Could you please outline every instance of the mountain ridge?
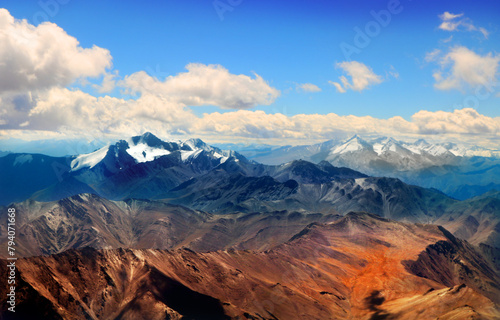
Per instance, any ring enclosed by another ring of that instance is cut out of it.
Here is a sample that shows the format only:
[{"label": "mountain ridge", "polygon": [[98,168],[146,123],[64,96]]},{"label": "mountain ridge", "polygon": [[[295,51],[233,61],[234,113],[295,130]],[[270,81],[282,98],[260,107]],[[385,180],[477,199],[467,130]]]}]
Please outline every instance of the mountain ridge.
[{"label": "mountain ridge", "polygon": [[[296,160],[276,166],[263,165],[249,160],[237,153],[227,152],[207,146],[200,140],[189,140],[182,145],[162,141],[150,134],[146,134],[106,147],[106,155],[94,165],[90,162],[75,171],[66,171],[49,186],[34,193],[32,199],[40,201],[55,201],[83,193],[91,193],[110,200],[141,199],[157,200],[163,203],[182,205],[190,210],[220,215],[280,212],[279,211],[344,215],[351,211],[368,211],[383,217],[405,221],[442,224],[461,237],[477,245],[481,243],[498,248],[500,244],[500,228],[497,227],[500,202],[493,192],[487,196],[461,201],[448,197],[440,191],[409,185],[396,178],[385,178],[370,177],[351,169],[335,167],[325,160],[317,164],[302,160]],[[13,167],[15,162],[20,168],[32,164],[26,156],[20,159],[15,155],[9,158]],[[147,148],[159,148],[170,153],[156,157],[157,151]],[[140,146],[145,154],[129,148]],[[92,237],[92,232],[87,232],[88,237]],[[351,141],[358,141],[360,137],[356,137]],[[135,159],[130,153],[139,155]]]},{"label": "mountain ridge", "polygon": [[[459,145],[452,143],[439,143],[431,144],[422,139],[412,142],[399,141],[393,138],[383,137],[364,139],[356,135],[346,140],[331,140],[313,145],[296,146],[292,147],[288,146],[271,148],[264,153],[245,149],[241,151],[244,155],[248,155],[250,159],[270,165],[301,159],[317,163],[325,160],[336,166],[344,166],[371,176],[385,176],[399,178],[407,183],[438,189],[453,197],[462,200],[476,196],[493,189],[500,189],[498,182],[500,175],[500,150],[487,149],[475,146],[469,147]],[[483,174],[488,170],[488,175]]]},{"label": "mountain ridge", "polygon": [[[17,265],[22,281],[17,289],[30,294],[18,298],[17,307],[20,312],[46,314],[53,318],[77,319],[84,315],[89,319],[112,318],[131,319],[184,318],[243,319],[256,319],[353,318],[357,319],[406,318],[432,319],[453,315],[457,317],[496,318],[500,316],[497,305],[491,299],[498,300],[498,288],[487,283],[498,283],[498,276],[488,273],[489,263],[475,254],[475,249],[453,241],[437,227],[396,222],[371,215],[354,213],[332,223],[312,225],[309,231],[268,251],[225,250],[201,253],[186,249],[168,250],[146,249],[117,249],[97,250],[89,248],[68,251],[55,255],[17,260]],[[424,258],[430,248],[439,248],[431,253],[449,269],[432,269],[432,262]],[[3,286],[0,290],[2,305],[1,313],[5,314],[5,290]],[[344,227],[346,220],[353,220],[349,230]],[[1,263],[0,270],[6,271],[6,263]],[[462,272],[467,265],[470,275]],[[194,301],[198,308],[191,308]]]}]

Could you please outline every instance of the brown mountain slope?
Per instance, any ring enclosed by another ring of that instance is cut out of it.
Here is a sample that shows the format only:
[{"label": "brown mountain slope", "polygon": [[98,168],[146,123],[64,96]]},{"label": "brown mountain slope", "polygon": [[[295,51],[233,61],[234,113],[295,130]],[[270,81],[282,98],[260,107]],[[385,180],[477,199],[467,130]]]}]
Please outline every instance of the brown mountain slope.
[{"label": "brown mountain slope", "polygon": [[[200,253],[185,249],[172,251],[119,249],[109,250],[81,249],[50,256],[20,259],[17,263],[21,280],[18,287],[17,319],[30,319],[30,313],[58,319],[194,319],[434,319],[438,317],[445,319],[500,319],[500,311],[491,299],[497,302],[500,295],[498,276],[487,261],[483,260],[472,247],[458,240],[445,230],[434,226],[399,223],[368,214],[352,213],[336,222],[328,224],[312,224],[284,244],[265,252],[241,251],[232,250]],[[10,319],[14,315],[5,311],[6,288],[0,287],[2,319]],[[4,261],[0,266],[0,272],[6,272]]]},{"label": "brown mountain slope", "polygon": [[[90,194],[83,194],[53,202],[39,202],[30,200],[16,204],[17,252],[18,257],[43,255],[59,253],[72,248],[76,249],[88,246],[98,249],[125,248],[144,249],[148,248],[163,249],[172,249],[186,247],[198,251],[214,251],[228,248],[266,250],[284,242],[312,222],[329,222],[337,220],[341,216],[282,211],[259,213],[215,215],[157,201],[140,200],[112,201]],[[8,242],[6,224],[0,226],[0,244]],[[0,219],[6,221],[7,210],[1,210]],[[0,257],[4,257],[8,252],[2,252]]]},{"label": "brown mountain slope", "polygon": [[[17,250],[18,256],[32,256],[59,253],[69,249],[90,246],[97,249],[107,249],[124,247],[138,249],[175,249],[185,247],[198,251],[212,251],[229,249],[268,250],[285,242],[312,222],[326,223],[338,220],[341,215],[288,211],[281,211],[222,214],[216,215],[158,201],[139,200],[111,201],[92,194],[82,194],[54,202],[39,202],[30,200],[16,204]],[[474,216],[467,216],[470,211],[460,217],[448,212],[441,220],[425,222],[442,225],[457,237],[466,239],[476,246],[483,241],[489,243],[496,238],[498,226],[497,215],[493,212],[485,213],[475,210]],[[0,244],[8,242],[5,224],[0,226]],[[498,260],[497,247],[489,245],[493,248],[487,252],[494,260]],[[7,220],[7,210],[0,210],[0,220]],[[6,252],[0,253],[0,257],[5,257]]]}]

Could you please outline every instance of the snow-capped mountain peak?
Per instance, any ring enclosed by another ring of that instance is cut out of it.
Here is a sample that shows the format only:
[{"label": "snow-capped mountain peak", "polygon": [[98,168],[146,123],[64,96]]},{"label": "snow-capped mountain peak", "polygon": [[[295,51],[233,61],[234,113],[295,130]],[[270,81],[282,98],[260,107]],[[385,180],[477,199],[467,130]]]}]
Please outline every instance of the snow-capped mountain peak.
[{"label": "snow-capped mountain peak", "polygon": [[76,171],[86,168],[91,169],[100,163],[108,160],[114,158],[113,162],[119,163],[118,167],[123,168],[122,163],[135,164],[153,161],[161,157],[176,153],[182,162],[187,162],[197,158],[201,154],[205,152],[209,158],[217,159],[222,163],[228,160],[228,158],[235,155],[233,151],[222,150],[208,145],[200,139],[190,139],[183,141],[177,140],[163,141],[147,131],[146,133],[140,136],[135,136],[125,140],[121,140],[113,145],[107,146],[91,153],[77,156],[71,163],[71,171]]},{"label": "snow-capped mountain peak", "polygon": [[401,146],[399,142],[392,138],[382,137],[384,138],[377,139],[372,142],[372,146],[374,151],[379,155],[389,152],[398,152],[402,151],[403,147]]},{"label": "snow-capped mountain peak", "polygon": [[355,135],[344,143],[332,149],[331,154],[342,154],[352,152],[356,152],[365,149],[370,149],[371,146],[364,140],[359,137],[359,136]]}]

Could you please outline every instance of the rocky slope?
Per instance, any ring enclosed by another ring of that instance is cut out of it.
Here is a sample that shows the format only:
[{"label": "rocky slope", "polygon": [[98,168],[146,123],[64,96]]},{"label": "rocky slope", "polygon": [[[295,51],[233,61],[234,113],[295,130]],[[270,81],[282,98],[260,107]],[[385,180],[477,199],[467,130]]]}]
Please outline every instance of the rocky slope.
[{"label": "rocky slope", "polygon": [[[16,221],[18,244],[17,253],[22,256],[28,256],[58,253],[69,249],[90,246],[97,249],[116,248],[148,248],[171,249],[185,247],[200,251],[209,251],[233,248],[238,249],[267,250],[283,243],[310,223],[333,222],[350,211],[371,211],[378,215],[408,221],[443,225],[455,235],[477,246],[482,244],[493,260],[497,259],[500,237],[500,218],[497,213],[499,195],[495,193],[471,201],[443,203],[440,197],[434,198],[435,194],[412,194],[412,189],[396,188],[401,194],[396,193],[387,185],[374,183],[368,178],[363,178],[363,189],[352,181],[352,185],[336,191],[335,183],[323,185],[299,185],[292,182],[280,183],[271,178],[250,178],[238,175],[233,179],[222,185],[219,180],[210,180],[219,183],[210,189],[192,193],[185,197],[163,201],[138,200],[112,201],[90,194],[83,194],[52,202],[40,202],[29,200],[13,205],[17,213]],[[188,205],[202,209],[218,208],[217,215],[171,203],[188,201]],[[6,224],[0,226],[0,243],[7,243]],[[0,219],[7,220],[7,209],[0,209]],[[411,212],[419,213],[412,217]]]},{"label": "rocky slope", "polygon": [[[53,202],[38,202],[30,200],[15,205],[16,211],[17,245],[16,250],[17,256],[32,256],[59,253],[72,248],[82,248],[88,246],[99,249],[112,248],[149,248],[168,249],[185,247],[200,251],[219,250],[229,248],[266,250],[284,242],[309,224],[315,222],[329,222],[337,220],[340,216],[336,215],[310,214],[298,212],[279,211],[262,213],[256,212],[225,215],[215,215],[157,201],[130,200],[126,201],[110,201],[91,194],[83,194]],[[0,243],[7,243],[6,224],[0,226]],[[7,210],[3,210],[0,219],[6,220]]]},{"label": "rocky slope", "polygon": [[[93,249],[72,250],[52,256],[21,259],[17,261],[19,277],[16,314],[6,312],[5,286],[0,287],[2,319],[48,318],[53,319],[313,319],[463,319],[496,319],[500,317],[498,306],[500,296],[498,275],[493,272],[489,262],[481,258],[473,248],[458,240],[445,230],[432,226],[399,223],[368,214],[352,213],[335,222],[327,224],[312,224],[283,244],[269,251],[237,251],[233,250],[199,253],[184,249],[171,251],[119,249],[98,251]],[[1,272],[6,272],[6,263],[0,263]]]}]

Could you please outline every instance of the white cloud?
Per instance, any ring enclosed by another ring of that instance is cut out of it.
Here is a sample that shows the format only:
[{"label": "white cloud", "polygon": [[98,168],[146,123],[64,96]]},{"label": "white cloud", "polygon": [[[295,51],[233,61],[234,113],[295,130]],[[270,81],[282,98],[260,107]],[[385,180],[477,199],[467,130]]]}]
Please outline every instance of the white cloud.
[{"label": "white cloud", "polygon": [[483,34],[484,38],[488,38],[489,32],[484,28],[475,26],[472,21],[468,18],[464,17],[464,13],[458,14],[453,14],[449,12],[445,12],[438,17],[443,21],[438,28],[442,30],[449,31],[458,31],[462,30],[471,31],[477,31]]},{"label": "white cloud", "polygon": [[329,80],[328,83],[331,85],[335,86],[335,88],[336,88],[338,92],[343,93],[347,92],[346,91],[339,83]]},{"label": "white cloud", "polygon": [[114,90],[116,86],[116,78],[118,78],[118,73],[116,70],[113,72],[109,72],[104,75],[102,80],[101,85],[93,85],[94,88],[100,93],[108,93]]},{"label": "white cloud", "polygon": [[452,41],[453,39],[453,35],[451,35],[447,38],[439,40],[443,43],[448,43]]},{"label": "white cloud", "polygon": [[265,143],[269,139],[281,139],[281,143],[292,141],[311,141],[324,140],[341,135],[348,135],[354,133],[365,133],[392,134],[396,132],[409,134],[417,128],[400,117],[394,117],[390,119],[378,119],[368,116],[363,117],[353,116],[342,116],[332,113],[324,115],[314,114],[300,114],[289,117],[280,113],[268,114],[263,111],[256,111],[240,110],[232,112],[206,114],[195,123],[193,131],[202,136],[235,137],[239,137],[249,140]]},{"label": "white cloud", "polygon": [[149,94],[145,94],[137,99],[121,99],[109,96],[95,97],[79,90],[71,90],[64,88],[52,88],[34,96],[28,108],[20,109],[12,101],[2,104],[6,111],[4,117],[0,113],[0,118],[4,118],[4,123],[0,125],[0,129],[16,129],[73,132],[97,136],[105,134],[111,134],[123,136],[139,133],[150,127],[160,131],[179,133],[187,133],[196,117],[188,108],[167,98]]},{"label": "white cloud", "polygon": [[397,116],[387,119],[380,119],[368,116],[342,116],[332,113],[324,115],[314,114],[303,114],[288,116],[279,113],[273,114],[268,114],[263,111],[253,111],[243,110],[231,112],[206,114],[194,122],[192,133],[201,136],[215,136],[219,138],[240,137],[245,139],[265,141],[267,139],[281,139],[285,142],[296,141],[326,140],[339,135],[349,135],[355,133],[369,135],[408,136],[421,137],[438,134],[444,139],[448,136],[461,136],[464,141],[475,135],[482,137],[500,137],[500,118],[493,118],[482,115],[473,109],[467,108],[451,112],[441,111],[420,111],[414,114],[409,121]]},{"label": "white cloud", "polygon": [[394,68],[395,67],[391,65],[389,71],[388,70],[386,78],[393,77],[396,79],[399,79],[399,72],[396,72],[398,71]]},{"label": "white cloud", "polygon": [[347,62],[349,61],[345,61],[340,63],[337,63],[336,67],[342,69],[351,79],[351,83],[344,75],[339,78],[341,83],[329,81],[329,83],[335,86],[340,93],[345,93],[348,88],[355,91],[361,91],[369,87],[369,86],[381,83],[383,81],[381,77],[373,72],[371,68],[362,63],[355,61]]},{"label": "white cloud", "polygon": [[97,77],[105,72],[106,68],[111,67],[111,56],[108,50],[95,46],[91,48],[82,48],[77,40],[55,24],[46,22],[35,27],[24,20],[14,19],[6,9],[0,9],[0,93],[9,92],[24,92],[30,90],[46,89],[55,86],[66,86],[80,78]]},{"label": "white cloud", "polygon": [[490,53],[483,56],[479,55],[465,47],[456,47],[439,60],[440,70],[436,71],[433,75],[436,82],[434,86],[438,89],[443,90],[447,90],[454,89],[463,90],[469,87],[474,87],[480,85],[486,85],[497,81],[496,76],[498,70],[500,59],[500,55],[494,55]]},{"label": "white cloud", "polygon": [[306,83],[302,84],[297,84],[297,91],[306,92],[319,92],[322,90],[318,86],[310,83]]},{"label": "white cloud", "polygon": [[128,89],[130,93],[151,94],[166,96],[173,100],[183,104],[191,106],[212,105],[220,107],[224,109],[246,109],[254,107],[258,105],[268,105],[274,102],[276,98],[280,95],[280,91],[270,86],[263,78],[254,73],[254,78],[244,75],[236,75],[232,74],[226,69],[219,65],[207,65],[195,63],[191,63],[186,66],[187,72],[168,77],[163,81],[150,76],[143,71],[132,74],[121,81],[120,85]]},{"label": "white cloud", "polygon": [[444,21],[454,20],[455,19],[463,16],[463,13],[459,14],[453,14],[449,12],[444,12],[443,14],[439,15],[439,18]]},{"label": "white cloud", "polygon": [[433,112],[423,110],[418,112],[412,116],[412,121],[418,128],[418,133],[427,134],[448,134],[452,133],[465,134],[485,134],[500,135],[500,118],[492,118],[478,113],[475,109],[469,108],[459,109],[452,112],[439,111]]},{"label": "white cloud", "polygon": [[408,121],[398,116],[387,119],[382,119],[366,116],[327,114],[301,114],[290,116],[280,113],[269,114],[263,111],[237,110],[237,111],[206,113],[199,117],[184,105],[157,95],[146,93],[136,99],[121,99],[108,96],[96,97],[80,91],[58,88],[54,88],[33,98],[34,108],[22,111],[23,117],[12,118],[10,110],[0,115],[8,124],[0,124],[0,134],[14,135],[33,134],[34,130],[43,130],[47,132],[62,132],[68,135],[76,136],[80,134],[97,137],[109,135],[121,138],[141,133],[149,130],[162,136],[195,137],[213,141],[245,141],[257,143],[303,144],[330,139],[334,137],[343,137],[356,133],[364,135],[382,135],[398,137],[426,137],[439,135],[440,139],[446,140],[452,137],[461,140],[479,139],[478,144],[489,139],[500,139],[500,118],[494,118],[479,114],[476,110],[468,108],[451,112],[439,111],[432,112],[423,110],[416,113]]},{"label": "white cloud", "polygon": [[436,61],[441,54],[441,50],[437,49],[432,50],[434,51],[428,52],[427,52],[425,57],[425,61],[428,62]]},{"label": "white cloud", "polygon": [[[108,50],[97,47],[83,49],[76,39],[54,24],[43,23],[36,27],[23,20],[15,20],[4,8],[0,11],[0,136],[13,136],[48,137],[63,134],[125,137],[150,130],[163,136],[174,135],[200,137],[212,137],[220,141],[242,139],[264,142],[277,138],[279,143],[307,142],[330,139],[335,136],[357,133],[364,134],[380,134],[389,136],[438,134],[444,137],[451,135],[492,137],[500,140],[500,118],[492,118],[479,114],[475,109],[464,109],[451,112],[439,112],[419,111],[409,121],[397,116],[389,119],[378,119],[370,116],[303,114],[287,116],[282,113],[269,114],[263,111],[238,110],[223,113],[217,112],[198,116],[187,106],[214,105],[226,109],[246,109],[259,105],[270,105],[280,95],[280,91],[272,87],[259,75],[236,75],[219,65],[188,64],[187,71],[161,80],[139,71],[119,81],[117,71],[110,71],[111,56]],[[435,73],[437,89],[457,89],[496,80],[500,56],[491,54],[481,56],[463,47],[456,47],[446,54],[437,51],[428,61],[438,61],[441,69]],[[338,82],[329,81],[340,93],[349,90],[361,91],[384,80],[361,62],[352,61],[337,64],[345,73]],[[110,92],[117,86],[139,95],[131,99],[122,99],[110,96],[97,97],[81,91],[63,88],[71,83],[89,77],[102,77],[102,83],[93,87],[101,93]],[[297,84],[297,89],[307,92],[316,92],[322,90],[313,83]],[[448,13],[446,22],[463,17]],[[389,74],[397,78],[397,72],[391,67]]]}]

